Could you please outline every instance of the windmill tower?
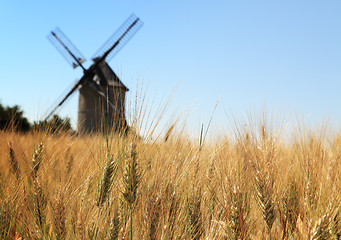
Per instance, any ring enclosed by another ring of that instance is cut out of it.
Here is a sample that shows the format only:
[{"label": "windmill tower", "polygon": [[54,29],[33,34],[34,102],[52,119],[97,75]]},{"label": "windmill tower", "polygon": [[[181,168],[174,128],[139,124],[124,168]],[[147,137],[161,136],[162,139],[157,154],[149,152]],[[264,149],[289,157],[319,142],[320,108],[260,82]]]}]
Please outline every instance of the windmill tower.
[{"label": "windmill tower", "polygon": [[78,132],[85,133],[101,132],[105,129],[109,130],[112,129],[116,131],[127,127],[125,116],[125,93],[129,90],[121,81],[110,67],[107,62],[111,60],[118,52],[144,24],[135,15],[131,15],[122,25],[93,56],[93,63],[87,70],[83,65],[85,58],[65,35],[58,28],[47,37],[57,49],[72,66],[73,68],[80,67],[83,69],[83,76],[76,83],[66,95],[48,115],[45,120],[49,119],[78,88],[79,90],[79,98],[77,128]]}]

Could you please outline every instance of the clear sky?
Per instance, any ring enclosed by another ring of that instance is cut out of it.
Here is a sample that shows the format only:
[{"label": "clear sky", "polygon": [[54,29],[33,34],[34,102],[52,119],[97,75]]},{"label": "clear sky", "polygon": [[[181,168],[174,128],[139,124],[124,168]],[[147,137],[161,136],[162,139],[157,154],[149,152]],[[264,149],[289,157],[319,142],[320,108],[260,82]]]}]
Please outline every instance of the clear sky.
[{"label": "clear sky", "polygon": [[[251,111],[259,112],[265,105],[268,112],[280,113],[287,118],[302,116],[305,120],[314,124],[327,119],[338,128],[341,122],[341,1],[294,0],[282,1],[256,1],[252,0],[230,1],[226,0],[212,1],[191,0],[155,1],[131,1],[127,0],[109,1],[44,1],[40,0],[30,1],[2,0],[0,4],[0,67],[1,71],[0,100],[3,105],[20,105],[31,121],[41,118],[51,106],[82,74],[81,69],[73,70],[46,38],[50,31],[58,26],[78,48],[88,60],[85,65],[90,66],[91,57],[131,13],[135,13],[144,22],[144,26],[109,63],[130,90],[126,98],[131,99],[135,94],[137,81],[148,86],[147,95],[156,101],[149,106],[156,108],[161,99],[171,94],[172,90],[177,86],[176,94],[165,119],[172,119],[173,110],[177,109],[178,113],[189,112],[188,125],[193,132],[199,132],[200,124],[207,124],[216,102],[220,96],[219,104],[212,123],[212,132],[227,128],[231,116],[242,116]],[[78,96],[76,93],[60,112],[61,116],[69,116],[75,124],[77,117]]]}]

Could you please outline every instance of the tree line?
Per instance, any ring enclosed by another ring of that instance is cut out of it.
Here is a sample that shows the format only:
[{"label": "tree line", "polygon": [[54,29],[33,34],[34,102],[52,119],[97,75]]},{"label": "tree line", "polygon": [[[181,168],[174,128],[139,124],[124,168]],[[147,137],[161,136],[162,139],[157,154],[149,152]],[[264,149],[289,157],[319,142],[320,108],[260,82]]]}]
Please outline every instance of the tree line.
[{"label": "tree line", "polygon": [[27,132],[35,130],[46,130],[51,133],[64,132],[73,132],[70,121],[70,118],[62,118],[57,115],[55,115],[47,121],[39,121],[31,123],[29,121],[24,115],[24,111],[18,105],[12,106],[3,106],[0,102],[0,131],[8,130],[22,132]]}]

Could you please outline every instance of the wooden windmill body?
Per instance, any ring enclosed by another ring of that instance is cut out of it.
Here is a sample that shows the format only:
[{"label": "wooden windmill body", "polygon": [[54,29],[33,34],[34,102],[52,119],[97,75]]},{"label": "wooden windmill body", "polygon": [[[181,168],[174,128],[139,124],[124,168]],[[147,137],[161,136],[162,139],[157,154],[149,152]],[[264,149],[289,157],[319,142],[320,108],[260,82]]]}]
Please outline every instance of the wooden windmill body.
[{"label": "wooden windmill body", "polygon": [[[77,126],[78,131],[84,133],[99,132],[105,124],[110,129],[114,128],[116,130],[126,127],[125,110],[125,94],[128,89],[119,79],[106,62],[103,62],[97,65],[99,71],[103,74],[102,78],[98,78],[94,81],[99,81],[99,86],[104,92],[107,98],[104,98],[97,93],[89,84],[84,86],[79,89],[78,115]],[[109,101],[111,105],[106,102]],[[107,81],[103,81],[104,78]]]},{"label": "wooden windmill body", "polygon": [[105,130],[119,130],[126,129],[127,123],[125,116],[125,95],[128,89],[122,82],[107,63],[125,44],[137,31],[143,24],[135,15],[131,15],[127,20],[109,39],[95,54],[92,59],[94,63],[87,69],[81,64],[86,60],[83,56],[65,35],[58,29],[50,33],[49,39],[62,54],[67,61],[75,68],[79,66],[83,69],[83,76],[72,88],[53,110],[48,115],[45,120],[48,120],[65,101],[79,88],[79,99],[77,129],[79,133],[88,133],[101,132]]}]

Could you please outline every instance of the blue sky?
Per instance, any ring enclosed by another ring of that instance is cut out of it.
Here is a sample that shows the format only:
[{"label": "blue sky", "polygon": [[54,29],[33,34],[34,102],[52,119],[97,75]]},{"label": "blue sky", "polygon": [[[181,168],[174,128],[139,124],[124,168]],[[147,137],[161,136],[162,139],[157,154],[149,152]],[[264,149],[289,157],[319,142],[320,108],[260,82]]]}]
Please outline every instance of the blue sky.
[{"label": "blue sky", "polygon": [[[156,102],[149,107],[154,108],[164,98],[177,86],[177,91],[168,112],[165,116],[166,120],[173,119],[172,112],[189,113],[188,128],[193,132],[199,132],[201,122],[207,125],[216,101],[221,97],[212,123],[212,131],[219,131],[227,129],[232,116],[238,119],[250,112],[260,113],[265,107],[268,112],[279,113],[286,118],[294,118],[298,115],[314,125],[326,119],[338,128],[341,121],[341,27],[341,1],[294,0],[282,1],[191,1],[106,1],[12,1],[0,1],[1,56],[0,61],[1,77],[0,100],[3,105],[21,105],[30,121],[40,119],[60,95],[82,76],[82,69],[72,69],[45,37],[58,25],[88,60],[85,65],[89,66],[93,54],[132,12],[141,18],[144,25],[125,47],[109,62],[130,90],[127,97],[131,99],[136,93],[136,81],[148,86],[147,95]],[[78,95],[74,95],[59,113],[63,116],[69,116],[76,123]]]}]

